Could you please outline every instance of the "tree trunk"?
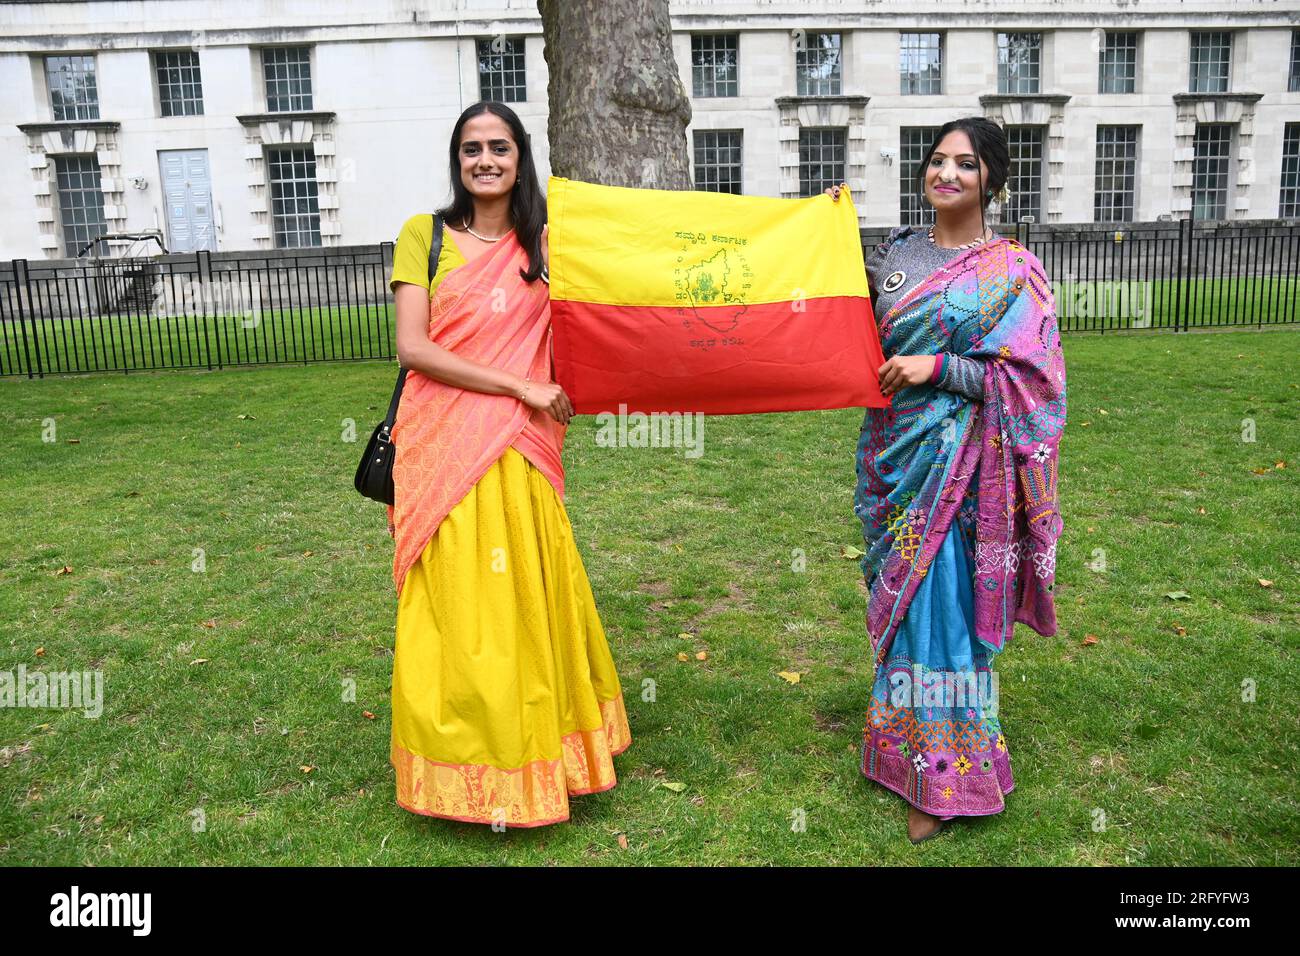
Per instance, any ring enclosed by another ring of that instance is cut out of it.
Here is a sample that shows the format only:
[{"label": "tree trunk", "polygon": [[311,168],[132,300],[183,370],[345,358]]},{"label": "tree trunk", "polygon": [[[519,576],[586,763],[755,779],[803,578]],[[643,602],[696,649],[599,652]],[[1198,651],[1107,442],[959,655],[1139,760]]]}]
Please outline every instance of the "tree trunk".
[{"label": "tree trunk", "polygon": [[544,26],[545,54],[549,71],[549,136],[551,169],[554,175],[606,185],[685,190],[691,188],[685,130],[692,114],[673,53],[668,0],[537,0]]}]

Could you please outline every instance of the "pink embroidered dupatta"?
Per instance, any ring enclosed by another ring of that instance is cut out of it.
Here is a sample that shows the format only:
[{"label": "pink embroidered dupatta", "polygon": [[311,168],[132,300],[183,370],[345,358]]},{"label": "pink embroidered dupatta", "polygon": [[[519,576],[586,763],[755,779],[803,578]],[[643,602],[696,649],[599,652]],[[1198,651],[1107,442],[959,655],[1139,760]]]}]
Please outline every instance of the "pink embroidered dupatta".
[{"label": "pink embroidered dupatta", "polygon": [[[393,573],[397,593],[400,597],[406,577],[445,517],[512,444],[535,465],[563,498],[564,478],[561,453],[565,428],[544,411],[531,409],[512,395],[493,395],[450,386],[411,368],[407,375],[392,434],[396,449],[393,471],[395,502],[388,510],[396,542]],[[549,290],[543,282],[525,283],[519,271],[527,266],[528,255],[512,232],[487,252],[452,270],[439,284],[430,303],[429,340],[464,358],[512,372],[535,381],[551,382]]]},{"label": "pink embroidered dupatta", "polygon": [[[880,325],[886,354],[910,354],[898,340],[910,329],[935,330],[935,346],[984,361],[984,402],[961,402],[959,411],[940,395],[901,415],[895,408],[869,409],[859,448],[859,509],[867,550],[862,562],[869,589],[867,623],[877,661],[883,661],[916,591],[972,488],[976,489],[974,603],[976,639],[992,650],[1001,651],[1018,621],[1047,636],[1057,630],[1054,597],[1056,548],[1063,526],[1057,498],[1059,444],[1066,420],[1065,365],[1050,285],[1039,260],[1016,242],[1001,239],[965,252],[921,282],[889,311]],[[912,489],[901,503],[895,499],[903,488]]]}]

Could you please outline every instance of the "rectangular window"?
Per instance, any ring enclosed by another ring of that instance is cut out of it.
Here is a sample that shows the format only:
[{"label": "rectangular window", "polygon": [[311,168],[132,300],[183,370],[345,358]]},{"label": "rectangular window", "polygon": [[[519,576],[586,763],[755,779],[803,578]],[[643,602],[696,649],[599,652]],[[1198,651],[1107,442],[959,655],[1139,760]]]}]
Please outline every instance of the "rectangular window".
[{"label": "rectangular window", "polygon": [[525,40],[524,36],[498,37],[477,40],[480,99],[501,102],[526,102],[526,83]]},{"label": "rectangular window", "polygon": [[95,69],[95,57],[86,55],[52,56],[45,58],[47,80],[54,120],[94,120],[100,117],[98,104]]},{"label": "rectangular window", "polygon": [[1032,216],[1036,222],[1042,222],[1042,197],[1044,128],[1040,126],[1007,126],[1006,130],[1010,159],[1007,187],[1010,195],[1003,219],[1008,222],[1017,222],[1024,216]]},{"label": "rectangular window", "polygon": [[1138,34],[1134,32],[1115,32],[1107,31],[1099,53],[1099,93],[1136,93],[1137,57]]},{"label": "rectangular window", "polygon": [[158,87],[161,116],[204,115],[203,99],[198,52],[188,51],[161,51],[153,54]]},{"label": "rectangular window", "polygon": [[1232,34],[1225,31],[1192,32],[1190,43],[1190,67],[1189,90],[1193,92],[1228,92],[1229,84]]},{"label": "rectangular window", "polygon": [[800,197],[809,197],[819,195],[827,188],[846,181],[846,128],[801,128],[799,138],[799,157]]},{"label": "rectangular window", "polygon": [[277,248],[321,245],[319,214],[314,148],[309,145],[273,147],[268,149],[267,155],[274,243]]},{"label": "rectangular window", "polygon": [[922,201],[918,176],[921,162],[930,144],[937,135],[940,127],[901,127],[900,132],[899,167],[900,223],[906,225],[928,225],[934,222],[934,209]]},{"label": "rectangular window", "polygon": [[694,181],[696,190],[742,194],[742,130],[695,130],[694,135]]},{"label": "rectangular window", "polygon": [[1300,122],[1285,124],[1281,173],[1281,188],[1279,218],[1300,218]]},{"label": "rectangular window", "polygon": [[738,97],[738,34],[696,34],[691,37],[692,86],[693,96],[701,98],[726,97]]},{"label": "rectangular window", "polygon": [[1290,61],[1288,91],[1293,92],[1300,91],[1300,29],[1292,32],[1291,40]]},{"label": "rectangular window", "polygon": [[998,91],[1002,94],[1019,95],[1040,93],[1042,33],[999,33],[997,37],[998,43]]},{"label": "rectangular window", "polygon": [[936,95],[942,93],[942,58],[943,36],[938,33],[901,33],[900,38],[900,92],[904,95]]},{"label": "rectangular window", "polygon": [[1196,125],[1193,143],[1194,148],[1192,198],[1192,219],[1226,219],[1232,130],[1229,124],[1207,123]]},{"label": "rectangular window", "polygon": [[807,33],[797,45],[796,52],[797,95],[839,95],[841,91],[841,35],[837,33]]},{"label": "rectangular window", "polygon": [[269,47],[262,50],[268,112],[309,111],[313,109],[313,103],[310,67],[310,52],[308,47]]},{"label": "rectangular window", "polygon": [[1096,140],[1094,222],[1130,222],[1134,220],[1137,149],[1139,126],[1097,126]]},{"label": "rectangular window", "polygon": [[[59,211],[64,240],[64,253],[67,258],[76,257],[85,244],[108,232],[104,214],[99,163],[94,155],[55,155],[54,160]],[[105,253],[106,249],[90,250]]]}]

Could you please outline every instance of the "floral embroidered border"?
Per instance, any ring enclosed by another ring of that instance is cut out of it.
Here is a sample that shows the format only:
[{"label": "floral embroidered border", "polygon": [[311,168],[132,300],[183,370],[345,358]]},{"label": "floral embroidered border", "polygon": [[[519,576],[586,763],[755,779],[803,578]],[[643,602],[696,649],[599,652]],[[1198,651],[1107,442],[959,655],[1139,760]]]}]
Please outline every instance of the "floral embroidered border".
[{"label": "floral embroidered border", "polygon": [[944,819],[960,816],[994,815],[1005,808],[1004,796],[1015,788],[1005,738],[1000,735],[989,750],[976,752],[934,751],[908,753],[902,750],[903,738],[871,730],[863,739],[861,772],[925,812]]}]

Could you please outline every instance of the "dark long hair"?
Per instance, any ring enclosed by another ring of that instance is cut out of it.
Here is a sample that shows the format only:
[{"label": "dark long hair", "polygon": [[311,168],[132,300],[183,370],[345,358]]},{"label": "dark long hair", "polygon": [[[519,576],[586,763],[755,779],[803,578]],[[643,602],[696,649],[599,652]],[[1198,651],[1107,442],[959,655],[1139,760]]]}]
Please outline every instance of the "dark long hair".
[{"label": "dark long hair", "polygon": [[488,112],[502,119],[508,126],[519,151],[517,177],[511,193],[510,207],[517,239],[529,255],[529,268],[520,270],[521,277],[530,282],[538,280],[544,265],[540,244],[541,231],[547,220],[546,200],[541,191],[528,137],[523,125],[516,113],[506,105],[495,101],[480,101],[465,109],[454,125],[449,144],[449,167],[452,199],[450,204],[439,211],[445,222],[456,224],[471,219],[473,214],[473,196],[461,181],[459,151],[463,126],[471,118]]},{"label": "dark long hair", "polygon": [[[980,184],[982,226],[986,226],[984,213],[992,199],[1006,184],[1009,168],[1009,149],[1005,132],[998,124],[984,117],[972,116],[950,121],[941,127],[922,159],[916,174],[918,196],[923,202],[926,171],[937,146],[950,132],[961,131],[968,136],[976,163]],[[987,165],[989,173],[988,182],[984,182],[983,165]]]}]

